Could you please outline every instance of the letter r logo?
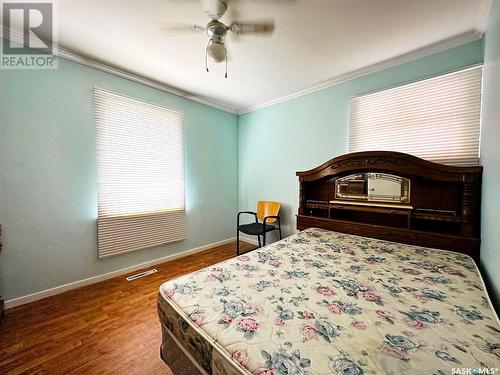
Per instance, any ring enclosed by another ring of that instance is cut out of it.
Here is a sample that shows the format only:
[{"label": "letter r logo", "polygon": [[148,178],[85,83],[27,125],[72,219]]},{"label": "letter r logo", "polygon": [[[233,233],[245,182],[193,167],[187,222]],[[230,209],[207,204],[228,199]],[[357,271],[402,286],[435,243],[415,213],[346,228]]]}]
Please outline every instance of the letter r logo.
[{"label": "letter r logo", "polygon": [[[3,54],[27,55],[32,54],[52,54],[53,32],[53,3],[12,3],[4,2],[2,8],[3,40]],[[11,36],[22,32],[22,45],[13,43]]]}]

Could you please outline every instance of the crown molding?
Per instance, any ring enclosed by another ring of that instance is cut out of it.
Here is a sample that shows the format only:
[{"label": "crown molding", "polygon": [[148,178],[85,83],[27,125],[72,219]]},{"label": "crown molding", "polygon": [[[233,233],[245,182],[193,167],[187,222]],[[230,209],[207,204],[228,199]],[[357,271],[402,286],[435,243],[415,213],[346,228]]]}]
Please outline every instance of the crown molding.
[{"label": "crown molding", "polygon": [[238,109],[216,101],[212,99],[200,96],[181,90],[172,87],[167,85],[141,76],[127,71],[74,53],[66,49],[57,46],[57,51],[56,55],[65,59],[105,72],[118,76],[122,78],[154,88],[164,92],[190,100],[237,115],[239,113]]},{"label": "crown molding", "polygon": [[335,85],[389,68],[416,60],[452,48],[478,40],[483,36],[483,32],[475,30],[470,31],[456,36],[421,48],[399,56],[346,73],[318,83],[307,88],[285,96],[265,102],[261,104],[249,107],[238,111],[238,115],[249,113],[255,111],[283,102],[321,90]]},{"label": "crown molding", "polygon": [[[340,75],[318,83],[301,90],[257,105],[244,108],[234,107],[213,99],[193,94],[125,70],[76,53],[55,44],[53,45],[56,55],[67,60],[71,61],[139,83],[165,92],[237,115],[241,115],[261,109],[302,96],[370,74],[431,55],[455,47],[478,40],[483,36],[483,31],[473,30],[421,48],[402,55]],[[492,0],[484,0],[483,5],[476,15],[477,19],[481,19],[485,29]],[[9,39],[15,42],[22,43],[22,34],[16,31],[9,34]]]},{"label": "crown molding", "polygon": [[[190,100],[212,107],[234,114],[238,115],[238,109],[212,99],[190,93],[186,91],[180,90],[165,84],[125,70],[73,52],[54,43],[52,46],[54,51],[54,55],[79,64],[124,78],[131,81],[145,85],[170,94]],[[23,40],[22,34],[16,30],[7,30],[3,27],[1,28],[7,32],[10,41],[22,44]],[[30,39],[34,45],[39,45],[39,40]]]}]

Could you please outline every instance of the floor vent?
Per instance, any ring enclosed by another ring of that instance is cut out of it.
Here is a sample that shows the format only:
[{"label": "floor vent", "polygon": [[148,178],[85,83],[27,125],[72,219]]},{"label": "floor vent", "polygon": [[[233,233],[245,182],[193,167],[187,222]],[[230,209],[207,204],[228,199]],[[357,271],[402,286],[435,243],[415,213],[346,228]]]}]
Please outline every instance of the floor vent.
[{"label": "floor vent", "polygon": [[127,281],[131,281],[136,279],[141,278],[146,276],[157,272],[157,270],[156,269],[152,269],[147,271],[146,271],[133,275],[130,276],[126,278]]}]

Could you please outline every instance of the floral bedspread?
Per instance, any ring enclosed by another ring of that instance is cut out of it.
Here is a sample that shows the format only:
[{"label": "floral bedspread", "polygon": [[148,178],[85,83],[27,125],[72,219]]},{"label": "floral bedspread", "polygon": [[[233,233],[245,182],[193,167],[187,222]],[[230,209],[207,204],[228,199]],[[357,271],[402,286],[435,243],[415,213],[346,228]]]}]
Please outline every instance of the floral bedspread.
[{"label": "floral bedspread", "polygon": [[209,373],[237,373],[261,375],[284,374],[451,374],[455,371],[469,368],[498,370],[500,366],[500,328],[497,316],[491,308],[480,276],[472,259],[457,253],[442,251],[349,235],[318,229],[309,229],[266,247],[167,282],[160,287],[159,304],[160,318],[164,325],[196,352],[195,357]]}]

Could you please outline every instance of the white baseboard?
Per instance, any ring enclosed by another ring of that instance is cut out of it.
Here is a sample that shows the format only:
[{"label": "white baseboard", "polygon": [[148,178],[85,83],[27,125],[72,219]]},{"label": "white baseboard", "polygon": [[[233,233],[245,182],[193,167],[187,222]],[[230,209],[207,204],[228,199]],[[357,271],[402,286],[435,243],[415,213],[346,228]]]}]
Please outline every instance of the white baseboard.
[{"label": "white baseboard", "polygon": [[[241,235],[240,233],[240,240],[243,241],[256,245],[258,245],[258,241],[256,236],[251,236]],[[276,239],[270,242],[267,242],[267,246],[268,245],[274,242],[279,241],[279,239]]]},{"label": "white baseboard", "polygon": [[240,235],[240,240],[243,241],[256,245],[258,245],[258,241],[255,236],[249,237],[242,235]]},{"label": "white baseboard", "polygon": [[207,250],[214,247],[229,243],[236,240],[236,238],[230,238],[224,240],[209,244],[153,260],[100,275],[95,276],[55,287],[6,301],[4,306],[6,310],[25,304],[32,302],[70,290],[92,284],[132,272],[155,265],[176,259]]}]

